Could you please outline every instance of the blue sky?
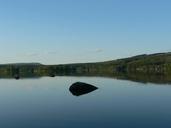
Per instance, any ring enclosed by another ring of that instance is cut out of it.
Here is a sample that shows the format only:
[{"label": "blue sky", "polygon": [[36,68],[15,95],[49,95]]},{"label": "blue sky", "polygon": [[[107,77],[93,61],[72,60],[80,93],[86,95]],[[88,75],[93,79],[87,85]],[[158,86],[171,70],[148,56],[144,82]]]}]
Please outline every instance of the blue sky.
[{"label": "blue sky", "polygon": [[166,52],[171,51],[171,0],[0,0],[0,45],[1,43],[0,52],[0,63],[32,62],[40,62],[44,64],[57,64],[66,63],[89,62],[103,61],[147,53]]}]

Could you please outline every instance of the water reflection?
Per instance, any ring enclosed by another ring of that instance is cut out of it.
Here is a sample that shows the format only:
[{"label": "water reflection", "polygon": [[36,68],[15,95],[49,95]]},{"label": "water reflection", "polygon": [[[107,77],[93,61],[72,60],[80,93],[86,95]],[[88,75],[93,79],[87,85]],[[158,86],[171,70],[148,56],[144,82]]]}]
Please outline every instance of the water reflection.
[{"label": "water reflection", "polygon": [[87,94],[94,91],[98,89],[98,88],[92,85],[85,83],[79,82],[75,82],[77,83],[72,84],[69,89],[70,92],[75,96],[79,96]]},{"label": "water reflection", "polygon": [[15,74],[14,77],[17,81],[18,80],[20,79],[20,75],[19,74]]},{"label": "water reflection", "polygon": [[[44,127],[53,128],[105,128],[103,127],[112,128],[128,128],[126,127],[135,128],[171,128],[171,101],[170,103],[171,95],[171,86],[153,86],[156,84],[146,84],[149,86],[143,86],[144,84],[129,81],[112,79],[96,77],[57,77],[59,76],[53,78],[49,77],[45,77],[38,79],[22,79],[26,77],[20,76],[21,80],[17,81],[18,80],[0,79],[0,87],[0,128],[46,128]],[[88,95],[82,95],[80,89],[72,89],[74,96],[69,91],[71,84],[76,85],[76,81],[86,82],[88,84],[94,85],[100,89],[90,93],[83,93]],[[76,95],[80,95],[80,97],[75,97]]]},{"label": "water reflection", "polygon": [[0,78],[4,79],[5,78],[13,78],[18,80],[18,79],[35,78],[39,78],[47,76],[49,77],[62,76],[78,76],[99,77],[105,77],[124,80],[136,81],[134,82],[148,83],[163,84],[171,84],[171,77],[170,75],[160,74],[147,74],[129,73],[108,73],[104,72],[100,73],[77,73],[73,72],[65,73],[55,73],[51,72],[49,73],[41,72],[43,73],[27,72],[20,72],[16,71],[14,72],[0,72]]}]

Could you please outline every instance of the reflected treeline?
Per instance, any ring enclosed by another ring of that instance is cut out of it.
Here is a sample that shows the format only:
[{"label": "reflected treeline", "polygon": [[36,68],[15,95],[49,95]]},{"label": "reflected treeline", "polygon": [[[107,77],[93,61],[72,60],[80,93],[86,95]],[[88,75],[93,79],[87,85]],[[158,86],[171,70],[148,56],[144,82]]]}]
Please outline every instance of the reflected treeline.
[{"label": "reflected treeline", "polygon": [[140,72],[129,70],[123,70],[120,65],[119,67],[108,62],[109,63],[98,63],[78,64],[58,65],[50,65],[32,64],[34,63],[28,64],[18,64],[4,65],[0,65],[0,78],[13,78],[17,79],[30,78],[38,78],[46,76],[52,77],[59,76],[91,76],[104,77],[108,77],[118,79],[123,79],[128,80],[145,83],[151,82],[152,83],[156,83],[171,84],[171,75],[168,74],[163,72]]},{"label": "reflected treeline", "polygon": [[129,80],[137,82],[147,83],[149,82],[153,83],[157,83],[162,84],[160,83],[167,84],[171,84],[171,75],[157,74],[138,73],[123,72],[119,73],[105,72],[78,72],[71,70],[73,71],[57,72],[56,72],[50,69],[51,70],[48,70],[36,71],[32,69],[33,70],[21,70],[16,68],[16,69],[0,72],[0,77],[1,79],[6,78],[20,79],[29,78],[38,78],[47,76],[51,77],[60,76],[78,76],[97,77],[107,77],[116,79]]},{"label": "reflected treeline", "polygon": [[171,84],[171,76],[166,75],[162,74],[148,74],[132,73],[126,73],[124,74],[116,75],[115,78],[125,80],[130,80],[136,82],[140,82],[146,84],[144,83],[148,83],[163,84]]}]

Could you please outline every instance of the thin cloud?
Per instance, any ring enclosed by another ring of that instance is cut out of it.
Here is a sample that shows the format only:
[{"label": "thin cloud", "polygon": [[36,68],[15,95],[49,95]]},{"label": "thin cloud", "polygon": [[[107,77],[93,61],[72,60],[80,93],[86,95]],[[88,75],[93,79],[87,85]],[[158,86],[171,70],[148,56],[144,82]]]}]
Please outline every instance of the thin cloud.
[{"label": "thin cloud", "polygon": [[101,53],[105,51],[102,49],[95,49],[94,52],[99,53]]},{"label": "thin cloud", "polygon": [[37,53],[27,53],[26,56],[30,57],[39,56],[41,54]]},{"label": "thin cloud", "polygon": [[41,53],[37,52],[34,52],[26,53],[25,56],[30,57],[44,56],[47,55],[53,55],[57,54],[57,51],[46,51],[44,52],[39,52]]},{"label": "thin cloud", "polygon": [[86,51],[92,54],[96,53],[100,53],[104,52],[104,49],[99,48],[95,49],[90,49]]},{"label": "thin cloud", "polygon": [[46,53],[48,54],[57,54],[57,51],[50,51],[48,52]]}]

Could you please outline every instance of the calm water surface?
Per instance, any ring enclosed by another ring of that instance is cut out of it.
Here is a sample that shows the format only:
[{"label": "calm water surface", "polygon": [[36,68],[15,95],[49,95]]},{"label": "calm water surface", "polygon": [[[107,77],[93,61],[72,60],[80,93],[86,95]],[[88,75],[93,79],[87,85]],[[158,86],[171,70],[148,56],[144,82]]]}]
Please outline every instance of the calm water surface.
[{"label": "calm water surface", "polygon": [[[124,80],[119,80],[107,78],[89,77],[57,77],[53,78],[47,77],[36,79],[22,79],[18,80],[8,79],[0,79],[0,128],[116,128],[171,128],[171,85],[167,84],[156,84],[148,83],[146,84]],[[94,85],[99,88],[98,89],[90,93],[78,97],[73,95],[69,90],[69,87],[74,83],[79,81],[84,82]]]}]

